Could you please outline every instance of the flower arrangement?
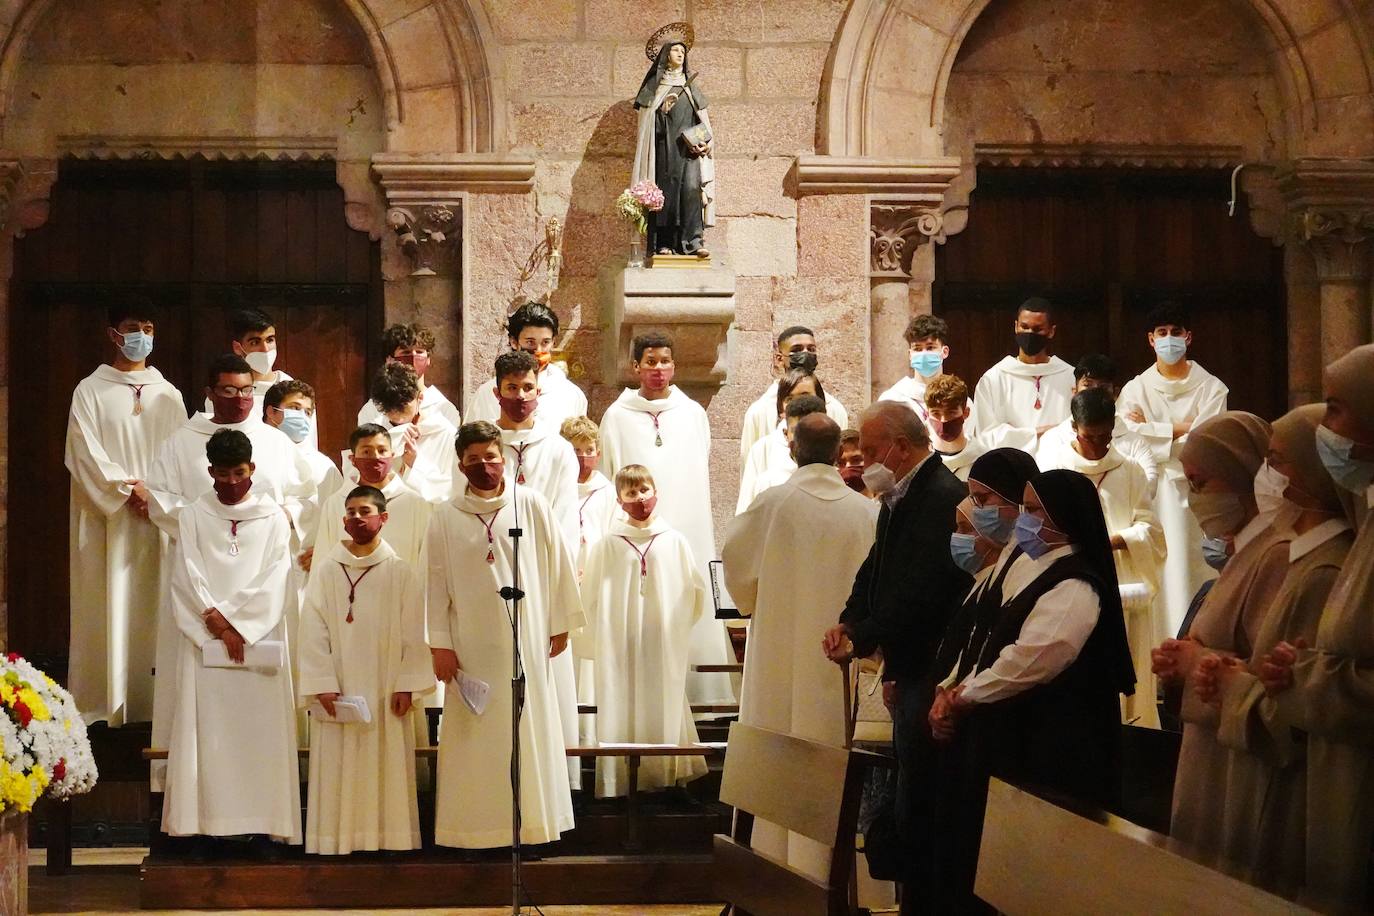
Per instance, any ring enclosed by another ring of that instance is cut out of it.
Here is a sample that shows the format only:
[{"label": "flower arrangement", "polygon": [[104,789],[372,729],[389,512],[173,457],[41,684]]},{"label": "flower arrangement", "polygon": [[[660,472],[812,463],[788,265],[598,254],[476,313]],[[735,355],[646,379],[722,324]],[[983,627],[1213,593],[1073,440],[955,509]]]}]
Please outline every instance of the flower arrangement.
[{"label": "flower arrangement", "polygon": [[615,201],[615,212],[627,221],[633,223],[641,234],[647,234],[647,213],[661,211],[664,205],[664,194],[653,181],[645,179],[624,190]]},{"label": "flower arrangement", "polygon": [[43,672],[15,653],[8,653],[0,663],[0,810],[28,812],[39,798],[67,799],[90,791],[98,777],[85,724],[71,695]]}]

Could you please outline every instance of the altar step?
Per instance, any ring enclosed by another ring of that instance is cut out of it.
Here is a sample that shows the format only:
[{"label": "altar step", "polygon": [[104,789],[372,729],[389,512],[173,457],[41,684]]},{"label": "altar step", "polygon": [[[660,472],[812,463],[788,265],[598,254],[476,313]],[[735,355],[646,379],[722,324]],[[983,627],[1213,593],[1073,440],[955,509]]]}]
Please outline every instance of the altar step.
[{"label": "altar step", "polygon": [[[199,864],[159,855],[148,855],[140,869],[140,905],[146,909],[381,908],[416,908],[502,906],[511,901],[511,870],[509,858],[470,863],[446,852],[428,851],[393,857],[360,854],[346,857],[298,857],[277,862],[227,861]],[[522,871],[527,903],[544,905],[599,904],[714,903],[710,854],[695,855],[561,856],[524,863]]]}]

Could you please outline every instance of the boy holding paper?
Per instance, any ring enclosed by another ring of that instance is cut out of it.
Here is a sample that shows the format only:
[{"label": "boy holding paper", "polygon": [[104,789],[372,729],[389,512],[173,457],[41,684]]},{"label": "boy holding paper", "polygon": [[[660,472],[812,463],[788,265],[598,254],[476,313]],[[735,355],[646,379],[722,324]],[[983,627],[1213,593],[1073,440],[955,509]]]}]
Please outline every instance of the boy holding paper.
[{"label": "boy holding paper", "polygon": [[[284,510],[266,494],[253,495],[253,446],[247,434],[226,428],[211,435],[205,448],[214,489],[185,507],[179,516],[176,553],[171,574],[171,604],[181,638],[176,650],[177,698],[171,726],[162,828],[168,835],[210,837],[251,836],[255,850],[270,859],[276,852],[270,841],[300,843],[301,826],[293,695],[284,639],[284,598],[290,562],[290,527]],[[209,852],[203,843],[197,853]]]},{"label": "boy holding paper", "polygon": [[414,752],[415,730],[409,722],[414,696],[432,691],[435,683],[424,635],[424,595],[418,574],[379,534],[388,521],[387,501],[381,490],[363,484],[350,491],[344,504],[346,539],[323,545],[306,595],[301,624],[299,695],[311,708],[311,750],[305,847],[308,853],[346,854],[356,850],[406,850],[420,847]]}]

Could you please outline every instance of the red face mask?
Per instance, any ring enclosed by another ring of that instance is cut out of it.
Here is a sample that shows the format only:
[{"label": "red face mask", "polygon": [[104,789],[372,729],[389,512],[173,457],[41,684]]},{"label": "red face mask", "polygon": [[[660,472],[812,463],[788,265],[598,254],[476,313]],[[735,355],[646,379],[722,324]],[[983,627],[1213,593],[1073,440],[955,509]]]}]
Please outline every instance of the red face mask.
[{"label": "red face mask", "polygon": [[383,526],[383,519],[379,514],[370,516],[347,517],[344,521],[344,530],[356,545],[364,545],[374,541]]},{"label": "red face mask", "polygon": [[502,412],[514,422],[518,423],[523,422],[535,411],[538,401],[538,397],[524,400],[499,395],[498,399]]},{"label": "red face mask", "polygon": [[525,350],[527,353],[535,358],[538,364],[540,373],[548,366],[551,361],[552,356],[552,352],[538,352],[531,350]]},{"label": "red face mask", "polygon": [[417,375],[421,377],[425,376],[430,365],[430,358],[428,354],[405,354],[401,356],[394,357],[395,361],[412,366]]},{"label": "red face mask", "polygon": [[222,503],[228,505],[236,504],[244,498],[252,486],[252,477],[246,477],[239,480],[230,482],[215,480],[213,486],[218,499]]},{"label": "red face mask", "polygon": [[840,475],[847,486],[856,492],[862,493],[865,489],[865,485],[863,479],[863,466],[857,467],[847,467],[839,469]]},{"label": "red face mask", "polygon": [[353,455],[351,460],[354,467],[358,470],[361,482],[373,485],[379,485],[390,473],[395,457],[391,456],[380,458],[361,458]]},{"label": "red face mask", "polygon": [[226,398],[212,392],[211,399],[213,410],[213,419],[219,424],[234,424],[242,422],[250,416],[253,410],[255,399],[251,396],[245,398],[236,396]]},{"label": "red face mask", "polygon": [[930,422],[937,437],[946,442],[950,442],[958,439],[962,433],[966,418],[947,421],[941,421],[932,417]]},{"label": "red face mask", "polygon": [[665,367],[641,367],[637,372],[642,387],[655,391],[663,390],[671,385],[675,372],[675,365]]},{"label": "red face mask", "polygon": [[475,464],[461,464],[460,469],[474,490],[485,491],[497,490],[502,479],[504,468],[504,462],[483,462]]},{"label": "red face mask", "polygon": [[579,465],[579,481],[585,480],[597,469],[599,462],[599,454],[590,456],[577,456],[577,460]]},{"label": "red face mask", "polygon": [[653,514],[657,501],[657,496],[652,496],[647,499],[621,503],[622,509],[633,519],[637,521],[645,521]]}]

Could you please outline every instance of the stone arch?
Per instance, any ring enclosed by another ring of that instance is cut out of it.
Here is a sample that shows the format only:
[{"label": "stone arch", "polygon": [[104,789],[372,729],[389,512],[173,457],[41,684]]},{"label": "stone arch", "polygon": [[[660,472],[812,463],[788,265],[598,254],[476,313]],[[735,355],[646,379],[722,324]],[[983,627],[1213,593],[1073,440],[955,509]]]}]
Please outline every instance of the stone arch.
[{"label": "stone arch", "polygon": [[[400,8],[380,0],[339,0],[340,8],[350,16],[364,36],[384,110],[384,150],[388,152],[442,152],[479,153],[504,151],[507,147],[504,92],[494,31],[480,0],[436,0]],[[0,24],[8,24],[0,48],[0,119],[10,113],[28,44],[59,0],[5,0],[0,5]]]},{"label": "stone arch", "polygon": [[[942,131],[946,90],[960,46],[991,0],[852,0],[831,53],[823,82],[818,128],[818,150],[833,156],[930,157],[946,153]],[[1312,150],[1335,155],[1360,142],[1331,123],[1353,113],[1363,117],[1361,131],[1368,136],[1368,119],[1374,108],[1368,101],[1374,88],[1369,32],[1342,0],[1238,0],[1237,6],[1247,9],[1263,23],[1270,46],[1270,62],[1284,106],[1286,146],[1291,156]],[[912,112],[901,129],[891,130],[893,104]],[[880,111],[887,111],[881,138],[874,129]]]}]

